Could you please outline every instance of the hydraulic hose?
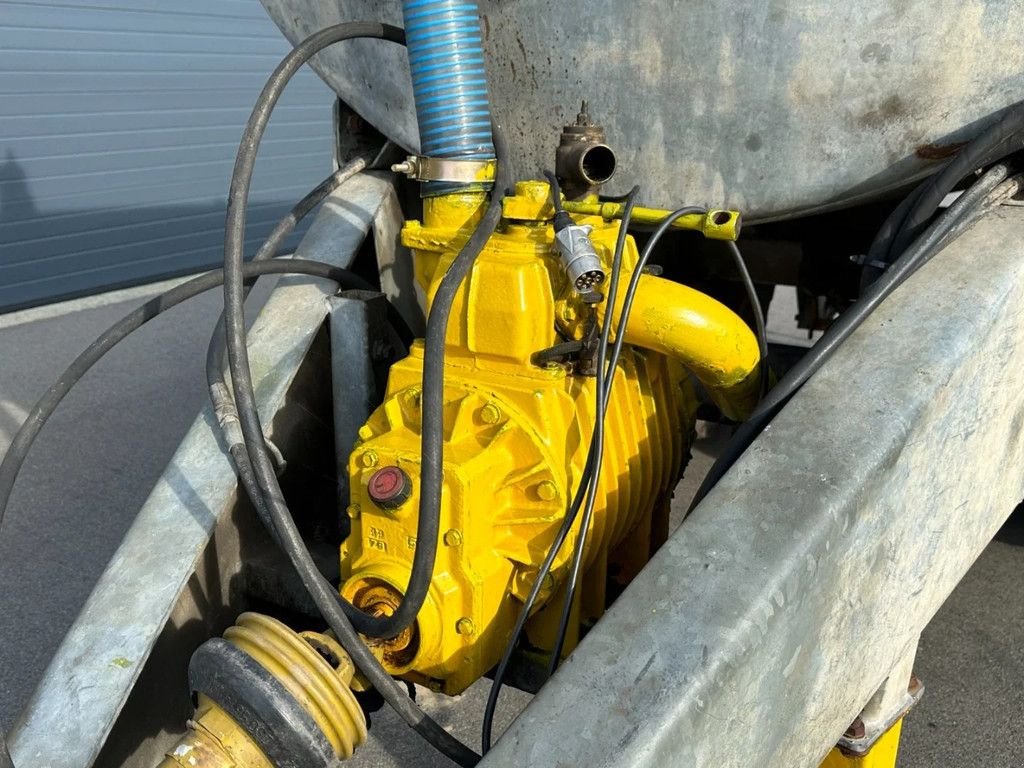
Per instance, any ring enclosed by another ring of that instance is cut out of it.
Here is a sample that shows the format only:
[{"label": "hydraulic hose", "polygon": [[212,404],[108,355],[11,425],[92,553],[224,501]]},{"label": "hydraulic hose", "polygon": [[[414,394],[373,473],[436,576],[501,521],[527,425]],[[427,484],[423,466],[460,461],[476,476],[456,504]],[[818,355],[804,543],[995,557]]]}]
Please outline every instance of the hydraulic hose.
[{"label": "hydraulic hose", "polygon": [[[247,200],[259,144],[273,109],[289,80],[311,57],[333,43],[358,37],[378,38],[400,43],[405,42],[402,30],[387,25],[360,22],[337,25],[315,33],[294,48],[277,67],[261,93],[246,126],[236,160],[229,191],[225,239],[224,293],[225,301],[225,331],[233,391],[245,447],[261,499],[273,521],[279,543],[285,548],[316,606],[360,669],[403,719],[443,753],[462,765],[474,765],[480,757],[440,727],[398,688],[356,632],[392,638],[414,621],[431,582],[437,543],[438,516],[421,513],[417,532],[422,533],[406,597],[392,616],[375,618],[341,600],[335,588],[320,574],[294,524],[280,488],[255,403],[253,384],[246,348],[243,255]],[[491,233],[480,227],[456,260],[466,262],[466,271]],[[494,229],[501,215],[500,195],[494,195],[484,219]],[[442,417],[439,406],[434,418]],[[428,392],[424,381],[424,402]],[[424,414],[424,440],[427,418]]]},{"label": "hydraulic hose", "polygon": [[[0,465],[0,522],[1,526],[18,475],[28,453],[40,432],[61,402],[82,377],[119,342],[151,320],[184,301],[221,285],[223,281],[222,270],[216,270],[187,281],[146,302],[113,325],[98,337],[77,357],[34,405],[13,439]],[[247,279],[269,274],[303,274],[330,279],[345,287],[359,287],[365,281],[347,270],[313,261],[280,259],[260,263],[243,265],[243,276]]]},{"label": "hydraulic hose", "polygon": [[714,463],[698,489],[686,514],[691,513],[767,425],[809,378],[818,371],[839,347],[887,297],[943,247],[965,231],[979,218],[1017,190],[1019,182],[1007,179],[1008,167],[1000,164],[991,169],[971,187],[924,232],[861,297],[854,305],[837,319],[818,342],[769,392],[749,419],[740,426],[723,452]]},{"label": "hydraulic hose", "polygon": [[[464,0],[403,0],[403,13],[422,155],[433,158],[474,159],[495,159],[491,127],[492,122],[479,17],[475,2]],[[443,182],[427,182],[422,189],[423,196],[434,196],[457,190],[466,190],[467,186]]]},{"label": "hydraulic hose", "polygon": [[[272,111],[288,81],[308,59],[331,44],[356,37],[376,37],[398,42],[405,40],[401,29],[378,24],[356,23],[334,26],[310,36],[289,53],[271,76],[258,99],[245,130],[232,177],[225,234],[225,305],[227,349],[236,409],[249,458],[263,498],[274,518],[290,517],[278,480],[256,408],[252,380],[245,348],[244,287],[236,270],[243,260],[246,202],[258,147]],[[404,599],[391,616],[373,617],[343,601],[344,612],[362,634],[386,638],[396,636],[415,620],[429,589],[436,553],[440,505],[442,432],[440,422],[442,415],[443,343],[451,302],[459,285],[501,217],[500,195],[494,196],[479,226],[449,270],[436,294],[427,327],[423,391],[424,413],[421,505],[417,530],[417,549]],[[434,364],[431,348],[437,348],[441,362]],[[498,153],[500,175],[503,157]]]},{"label": "hydraulic hose", "polygon": [[[297,203],[275,227],[253,257],[252,262],[259,262],[276,256],[284,242],[300,222],[325,199],[348,180],[367,167],[366,158],[357,158],[327,177]],[[244,442],[238,423],[237,409],[225,382],[224,367],[224,330],[225,316],[222,311],[208,345],[206,360],[206,374],[208,386],[215,413],[229,447]],[[389,301],[387,307],[388,320],[403,343],[408,346],[414,337],[412,330]],[[377,290],[369,282],[362,281],[349,287],[365,290]],[[247,297],[249,290],[248,285],[245,291]]]},{"label": "hydraulic hose", "polygon": [[917,188],[894,211],[880,229],[869,250],[861,280],[861,287],[864,291],[884,270],[886,265],[891,264],[923,231],[945,197],[965,178],[977,169],[993,162],[1021,149],[1024,132],[1024,104],[1017,104],[1010,108],[995,122],[970,142],[936,174]]},{"label": "hydraulic hose", "polygon": [[[298,45],[283,59],[269,79],[258,99],[247,124],[237,156],[229,191],[225,235],[224,289],[225,299],[225,336],[236,409],[244,441],[263,500],[274,519],[290,518],[256,408],[252,379],[247,356],[244,311],[245,288],[240,269],[243,261],[247,200],[258,148],[273,109],[290,79],[315,54],[334,43],[355,38],[376,38],[398,43],[405,42],[402,29],[377,23],[355,22],[333,26],[312,35]],[[345,613],[362,634],[384,636],[399,633],[408,617],[376,619],[345,603]]]},{"label": "hydraulic hose", "polygon": [[[78,356],[34,406],[12,442],[0,465],[0,525],[21,466],[39,433],[70,390],[104,355],[125,338],[151,320],[190,298],[223,284],[223,270],[217,270],[192,279],[148,301],[109,328]],[[474,765],[479,758],[426,715],[406,693],[387,673],[342,615],[338,621],[329,622],[357,666],[404,720],[441,751],[463,766]],[[281,259],[248,264],[242,266],[242,277],[246,280],[269,274],[302,274],[334,280],[341,287],[362,285],[362,279],[346,270],[319,262]],[[337,608],[337,592],[316,569],[290,517],[283,521],[274,521],[279,539],[296,566],[300,573],[319,583],[317,593]],[[0,768],[14,768],[4,742],[0,734]],[[245,453],[239,445],[230,452],[236,460]],[[250,476],[241,478],[247,488],[255,482]],[[301,563],[303,551],[308,563]],[[310,567],[316,575],[308,573]],[[328,607],[325,616],[332,612]]]},{"label": "hydraulic hose", "polygon": [[1020,149],[1024,128],[1024,105],[1018,104],[1008,110],[992,125],[971,141],[937,174],[933,177],[910,209],[898,235],[893,241],[889,256],[891,261],[895,254],[901,254],[923,232],[932,216],[947,195],[966,177],[979,168]]}]

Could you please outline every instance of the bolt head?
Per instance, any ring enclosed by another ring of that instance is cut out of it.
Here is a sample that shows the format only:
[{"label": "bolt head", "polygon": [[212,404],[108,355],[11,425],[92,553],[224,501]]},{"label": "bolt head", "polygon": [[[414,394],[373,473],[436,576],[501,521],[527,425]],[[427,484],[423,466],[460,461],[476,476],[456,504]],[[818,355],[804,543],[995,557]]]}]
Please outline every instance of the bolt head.
[{"label": "bolt head", "polygon": [[460,546],[463,541],[463,537],[460,531],[453,529],[449,529],[444,535],[443,540],[446,545],[452,547]]},{"label": "bolt head", "polygon": [[377,454],[373,450],[369,450],[363,453],[360,460],[363,467],[368,468],[375,466],[378,462]]},{"label": "bolt head", "polygon": [[501,418],[501,412],[499,408],[492,403],[488,403],[481,408],[479,416],[482,422],[490,425],[497,424]]},{"label": "bolt head", "polygon": [[557,496],[557,488],[553,482],[546,480],[538,484],[536,488],[536,492],[539,498],[544,501],[553,501]]},{"label": "bolt head", "polygon": [[459,635],[470,635],[474,634],[475,630],[474,622],[469,617],[461,617],[456,624],[456,630]]}]

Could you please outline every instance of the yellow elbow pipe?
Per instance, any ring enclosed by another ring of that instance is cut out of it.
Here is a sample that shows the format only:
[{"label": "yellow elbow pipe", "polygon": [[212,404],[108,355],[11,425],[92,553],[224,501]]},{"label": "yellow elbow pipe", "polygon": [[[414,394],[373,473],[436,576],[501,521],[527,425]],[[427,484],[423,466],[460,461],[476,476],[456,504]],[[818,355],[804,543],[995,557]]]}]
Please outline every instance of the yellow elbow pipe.
[{"label": "yellow elbow pipe", "polygon": [[[745,419],[756,406],[759,394],[760,354],[756,337],[743,320],[726,306],[706,295],[686,286],[661,278],[645,274],[640,277],[625,331],[625,342],[676,358],[701,382],[714,402],[728,418],[739,421]],[[613,323],[618,323],[626,291],[618,290]]]}]

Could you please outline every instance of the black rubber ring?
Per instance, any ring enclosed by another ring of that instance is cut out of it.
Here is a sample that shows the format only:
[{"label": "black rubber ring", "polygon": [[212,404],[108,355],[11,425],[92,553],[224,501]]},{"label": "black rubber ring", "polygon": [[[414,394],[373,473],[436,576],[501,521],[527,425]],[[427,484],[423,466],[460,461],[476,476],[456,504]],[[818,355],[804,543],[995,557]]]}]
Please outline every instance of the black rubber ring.
[{"label": "black rubber ring", "polygon": [[201,645],[191,657],[188,674],[192,691],[204,694],[223,708],[252,738],[276,768],[329,768],[337,764],[338,758],[323,732],[309,714],[273,675],[247,654],[222,638],[213,638]]}]

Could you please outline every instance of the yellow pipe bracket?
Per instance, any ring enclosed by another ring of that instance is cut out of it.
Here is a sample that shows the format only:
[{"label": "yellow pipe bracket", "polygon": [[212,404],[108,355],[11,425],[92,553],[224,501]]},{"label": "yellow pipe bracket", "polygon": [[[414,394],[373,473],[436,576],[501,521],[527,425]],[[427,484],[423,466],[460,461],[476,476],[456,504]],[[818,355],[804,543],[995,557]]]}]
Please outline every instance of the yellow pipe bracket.
[{"label": "yellow pipe bracket", "polygon": [[[674,228],[701,232],[707,239],[734,241],[738,239],[741,228],[741,215],[739,211],[723,209],[713,209],[703,213],[686,214],[680,217],[671,225]],[[609,221],[622,218],[625,207],[625,203],[613,202],[564,201],[563,205],[566,211],[576,214],[600,216]],[[631,216],[632,223],[644,225],[659,225],[673,212],[665,209],[634,207]]]}]

